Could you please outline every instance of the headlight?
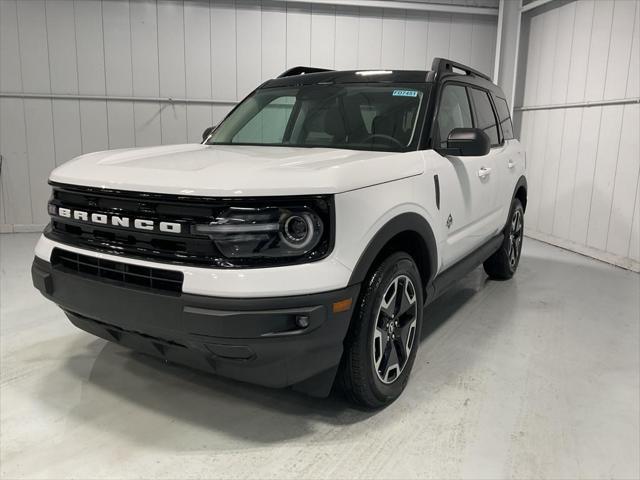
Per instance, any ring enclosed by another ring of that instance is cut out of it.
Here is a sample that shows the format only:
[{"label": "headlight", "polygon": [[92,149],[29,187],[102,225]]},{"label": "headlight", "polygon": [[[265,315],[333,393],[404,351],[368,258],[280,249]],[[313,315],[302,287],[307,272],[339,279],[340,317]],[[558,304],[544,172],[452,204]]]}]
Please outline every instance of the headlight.
[{"label": "headlight", "polygon": [[[328,205],[324,201],[304,205],[256,207],[231,207],[224,211],[208,224],[193,225],[193,234],[205,234],[212,240],[223,256],[229,259],[287,258],[302,257],[309,259],[317,258],[327,253],[329,246],[326,223],[329,219]],[[326,210],[314,207],[324,206]]]}]

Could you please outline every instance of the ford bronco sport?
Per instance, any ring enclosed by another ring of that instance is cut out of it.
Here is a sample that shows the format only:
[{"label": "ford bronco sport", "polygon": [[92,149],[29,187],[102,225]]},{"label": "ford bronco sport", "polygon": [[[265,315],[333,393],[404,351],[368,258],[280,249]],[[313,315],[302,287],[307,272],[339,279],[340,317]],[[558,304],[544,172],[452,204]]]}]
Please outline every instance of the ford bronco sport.
[{"label": "ford bronco sport", "polygon": [[425,306],[453,282],[481,263],[490,278],[509,279],[517,269],[523,240],[523,217],[527,199],[524,152],[514,135],[505,95],[487,76],[454,61],[436,58],[430,71],[333,71],[298,66],[261,85],[229,113],[217,127],[206,129],[202,143],[119,150],[86,154],[55,169],[49,178],[53,191],[48,207],[51,220],[36,247],[32,273],[34,285],[64,311],[74,325],[99,337],[175,362],[269,387],[291,387],[312,395],[326,396],[337,379],[350,399],[368,407],[381,407],[396,399],[404,389],[417,354]]}]

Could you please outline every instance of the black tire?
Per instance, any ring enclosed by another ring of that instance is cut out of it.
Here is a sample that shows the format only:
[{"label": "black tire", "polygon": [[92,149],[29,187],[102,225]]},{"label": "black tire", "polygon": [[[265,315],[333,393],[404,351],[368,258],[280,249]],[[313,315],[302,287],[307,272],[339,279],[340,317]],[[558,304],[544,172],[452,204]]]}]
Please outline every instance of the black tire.
[{"label": "black tire", "polygon": [[345,395],[353,402],[368,408],[380,408],[393,402],[402,392],[407,384],[418,346],[422,321],[423,297],[421,278],[413,258],[405,252],[396,252],[387,257],[364,282],[362,293],[345,342],[345,349],[340,374],[340,382]]},{"label": "black tire", "polygon": [[512,203],[507,224],[504,230],[504,240],[499,250],[486,260],[483,265],[486,273],[493,279],[502,280],[506,280],[512,278],[516,271],[519,263],[524,235],[524,209],[519,199],[515,198]]}]

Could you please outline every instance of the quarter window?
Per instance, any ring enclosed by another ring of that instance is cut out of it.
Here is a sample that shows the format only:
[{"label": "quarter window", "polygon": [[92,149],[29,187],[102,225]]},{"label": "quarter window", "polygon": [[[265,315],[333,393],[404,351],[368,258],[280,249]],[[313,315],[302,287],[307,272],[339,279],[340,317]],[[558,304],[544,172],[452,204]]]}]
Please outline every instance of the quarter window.
[{"label": "quarter window", "polygon": [[496,119],[490,101],[488,94],[484,91],[473,88],[470,89],[472,99],[474,104],[477,122],[477,128],[481,129],[489,136],[492,146],[496,146],[499,145],[498,129],[497,130]]},{"label": "quarter window", "polygon": [[440,102],[437,119],[439,138],[439,144],[441,148],[446,148],[447,144],[447,139],[451,131],[456,128],[472,128],[473,126],[469,102],[465,87],[460,85],[446,85],[443,90],[442,96]]},{"label": "quarter window", "polygon": [[514,138],[512,121],[510,115],[508,105],[506,100],[502,98],[494,96],[494,102],[496,106],[498,117],[499,118],[502,131],[505,140],[509,140]]}]

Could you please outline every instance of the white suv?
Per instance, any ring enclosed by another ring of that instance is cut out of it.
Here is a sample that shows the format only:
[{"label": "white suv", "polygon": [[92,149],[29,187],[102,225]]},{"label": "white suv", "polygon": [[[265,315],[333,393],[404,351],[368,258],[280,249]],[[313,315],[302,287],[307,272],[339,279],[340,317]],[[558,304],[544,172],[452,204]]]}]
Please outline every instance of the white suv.
[{"label": "white suv", "polygon": [[61,307],[76,326],[110,341],[229,377],[273,387],[290,387],[318,396],[327,395],[337,378],[351,399],[368,407],[380,407],[396,399],[406,385],[418,349],[424,307],[455,280],[482,263],[491,278],[508,279],[515,273],[521,252],[527,192],[524,151],[514,136],[504,93],[483,74],[449,60],[435,59],[431,71],[335,71],[298,67],[262,84],[234,109],[218,127],[207,129],[202,143],[119,150],[86,154],[54,170],[50,177],[53,193],[48,208],[52,221],[37,244],[32,272],[35,287]]}]

